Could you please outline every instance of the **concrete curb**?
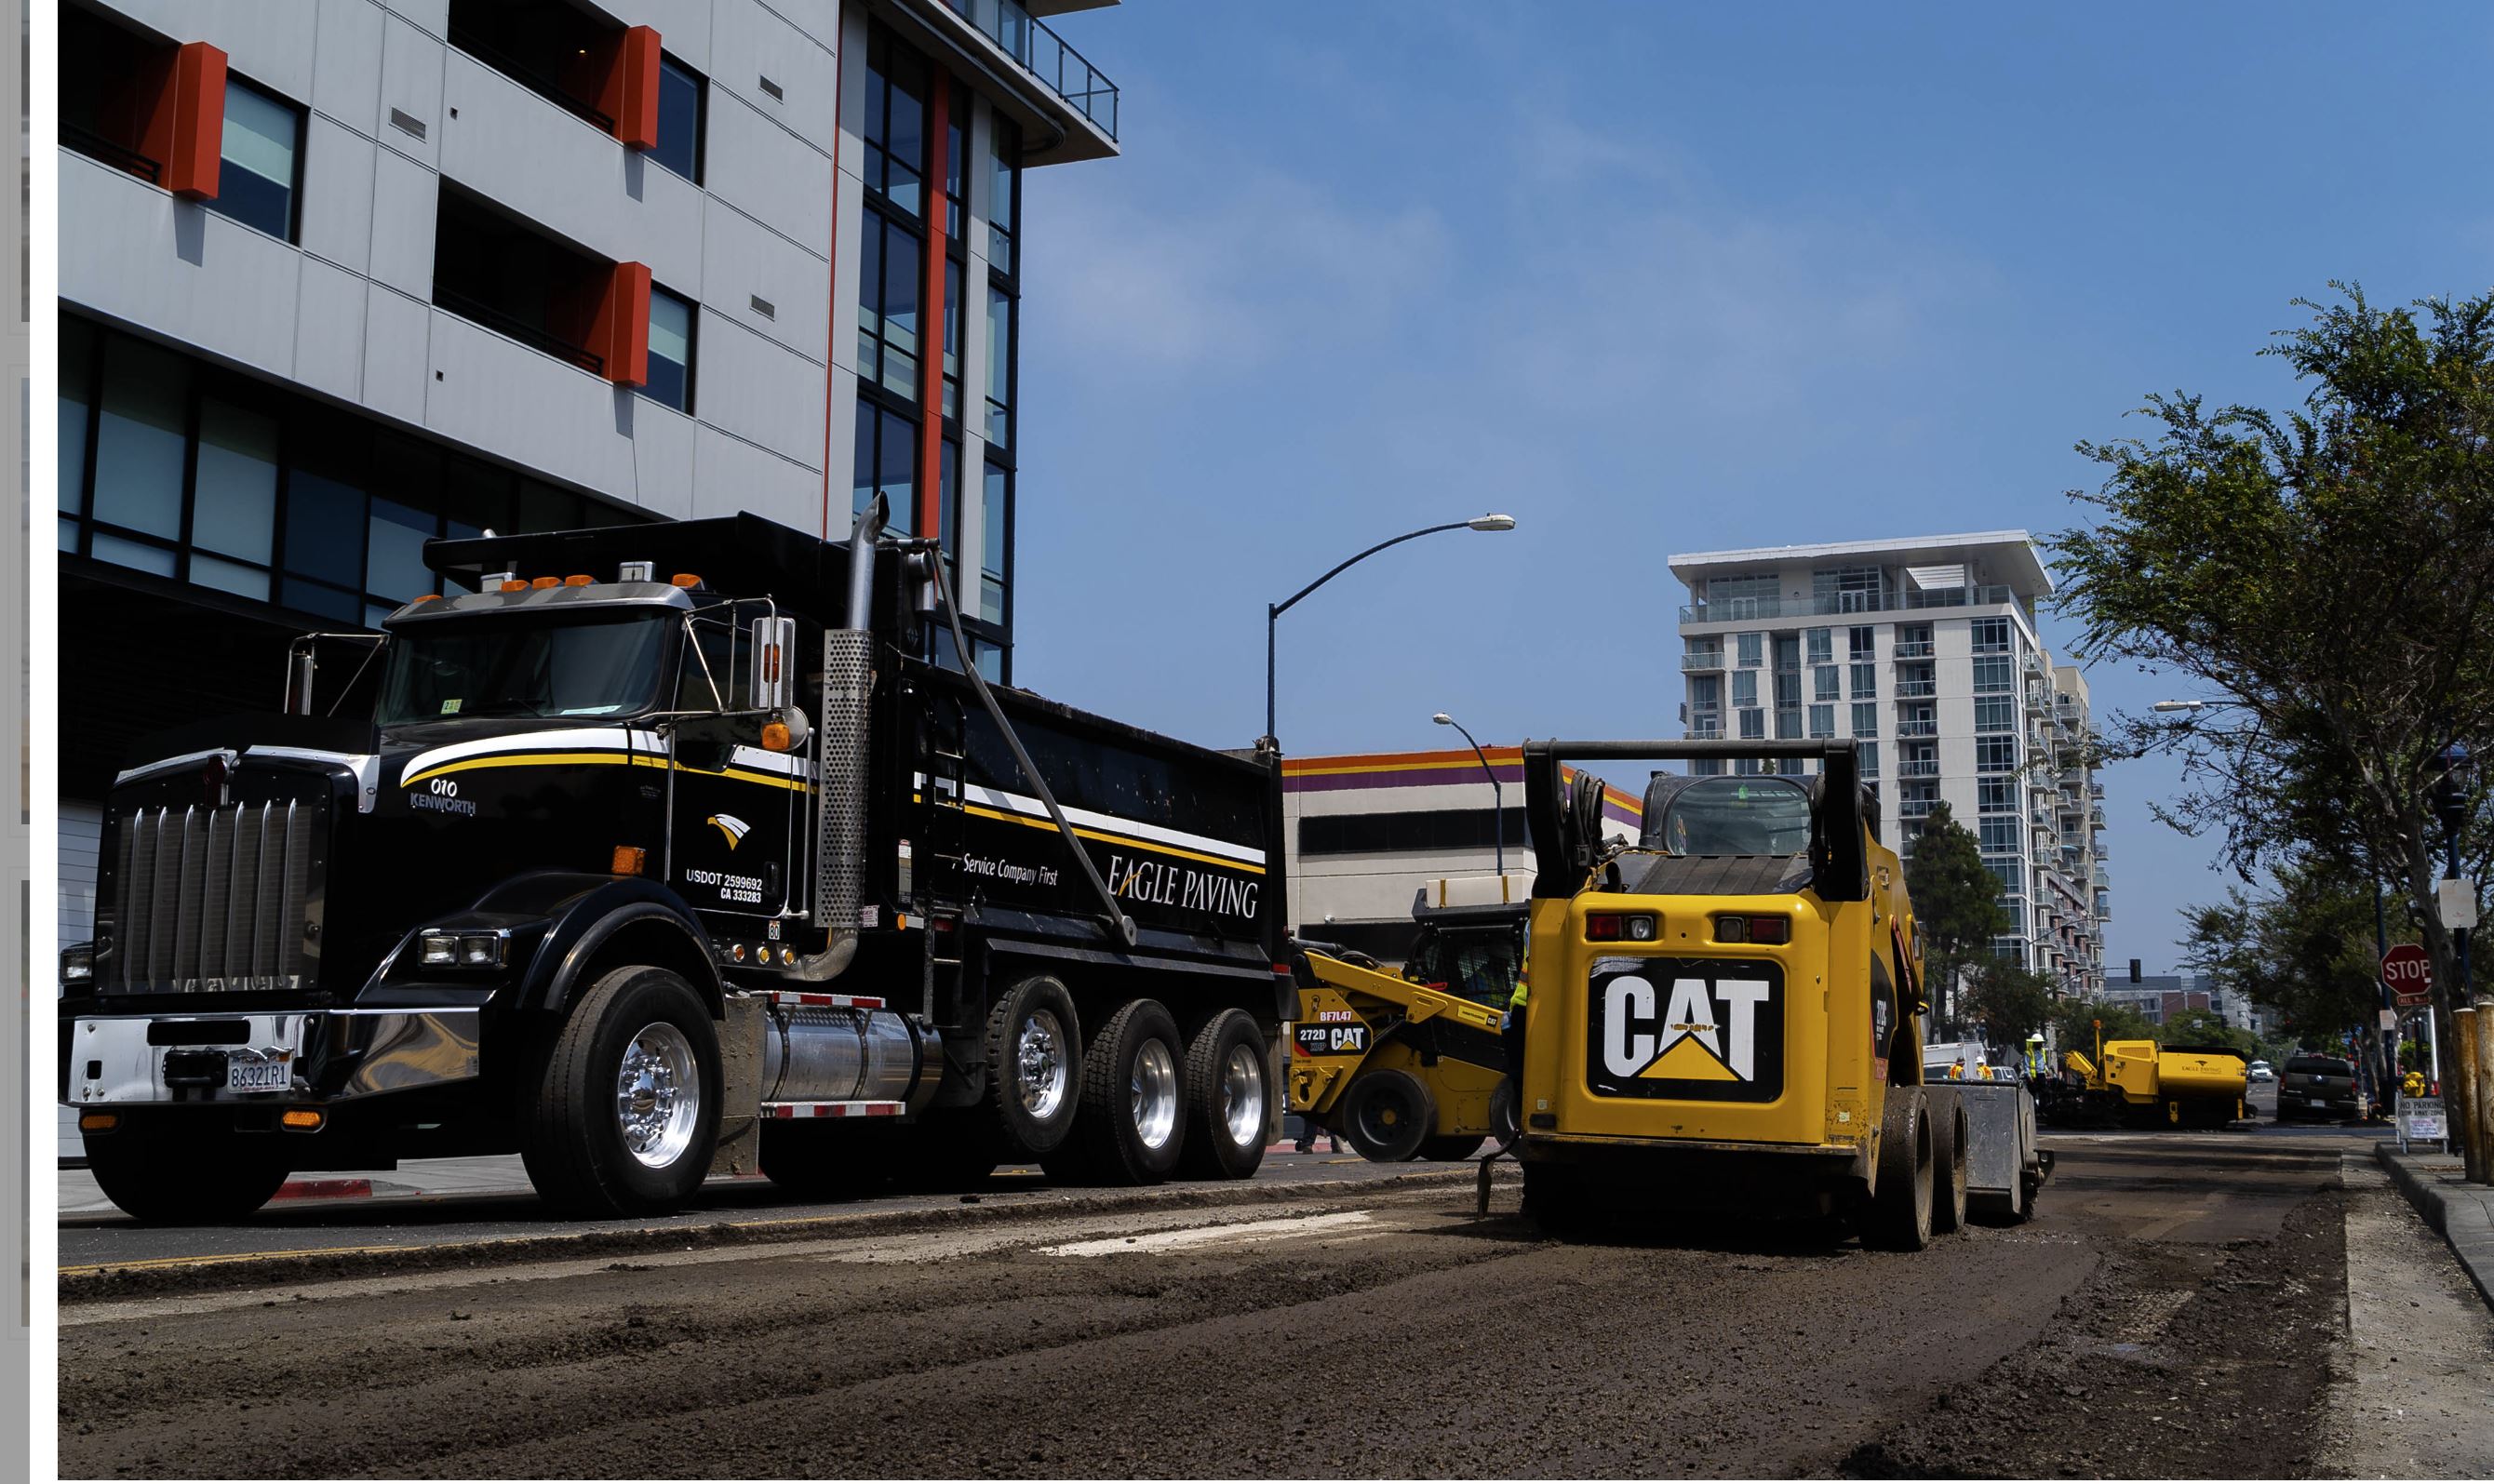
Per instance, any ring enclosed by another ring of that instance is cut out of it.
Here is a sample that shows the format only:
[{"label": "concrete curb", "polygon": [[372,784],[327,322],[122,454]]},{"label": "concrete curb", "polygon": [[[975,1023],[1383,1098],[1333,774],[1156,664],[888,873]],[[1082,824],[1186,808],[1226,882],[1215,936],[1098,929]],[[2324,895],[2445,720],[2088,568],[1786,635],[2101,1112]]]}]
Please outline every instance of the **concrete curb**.
[{"label": "concrete curb", "polygon": [[2429,1227],[2445,1238],[2489,1309],[2494,1309],[2494,1187],[2469,1186],[2461,1180],[2461,1164],[2455,1157],[2402,1154],[2390,1143],[2376,1144],[2376,1159]]}]

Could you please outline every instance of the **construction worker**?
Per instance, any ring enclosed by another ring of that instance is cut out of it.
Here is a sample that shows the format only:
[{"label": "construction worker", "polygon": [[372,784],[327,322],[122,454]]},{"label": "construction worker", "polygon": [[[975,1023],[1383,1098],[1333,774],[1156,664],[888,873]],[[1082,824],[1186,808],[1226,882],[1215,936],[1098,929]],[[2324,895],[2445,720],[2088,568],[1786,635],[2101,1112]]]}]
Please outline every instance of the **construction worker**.
[{"label": "construction worker", "polygon": [[1986,1080],[1992,1080],[1992,1070],[1987,1061],[1978,1061],[1976,1074],[1977,1079]]},{"label": "construction worker", "polygon": [[2026,1075],[2030,1077],[2039,1077],[2045,1075],[2045,1038],[2039,1033],[2033,1033],[2026,1039]]},{"label": "construction worker", "polygon": [[1947,1077],[1951,1080],[1959,1080],[1963,1079],[1965,1072],[1965,1064],[1962,1055],[1954,1060],[1948,1069]]}]

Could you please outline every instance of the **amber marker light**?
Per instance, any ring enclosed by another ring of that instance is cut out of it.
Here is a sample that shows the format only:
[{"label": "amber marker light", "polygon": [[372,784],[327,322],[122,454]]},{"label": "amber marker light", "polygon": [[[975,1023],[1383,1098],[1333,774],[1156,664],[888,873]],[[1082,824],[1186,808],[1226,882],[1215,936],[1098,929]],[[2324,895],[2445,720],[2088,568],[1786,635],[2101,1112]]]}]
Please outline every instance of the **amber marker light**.
[{"label": "amber marker light", "polygon": [[687,573],[678,573],[673,575],[670,581],[672,586],[688,589],[698,587],[701,581],[697,574]]},{"label": "amber marker light", "polygon": [[110,1132],[118,1128],[120,1119],[118,1114],[109,1112],[88,1112],[80,1115],[77,1125],[82,1132],[97,1133]]},{"label": "amber marker light", "polygon": [[534,589],[540,590],[553,589],[561,586],[562,580],[553,576],[543,576],[533,580],[531,586]]},{"label": "amber marker light", "polygon": [[526,580],[514,578],[505,580],[501,586],[501,591],[507,592],[528,591],[530,585]]},{"label": "amber marker light", "polygon": [[773,752],[785,752],[791,749],[791,738],[789,729],[784,722],[774,721],[765,724],[761,731],[760,740],[762,747]]},{"label": "amber marker light", "polygon": [[571,574],[564,578],[563,583],[564,587],[584,587],[592,585],[593,578],[588,574]]},{"label": "amber marker light", "polygon": [[646,862],[646,848],[630,845],[617,845],[612,850],[610,872],[620,876],[638,876],[644,873]]},{"label": "amber marker light", "polygon": [[325,1114],[321,1110],[311,1108],[289,1108],[280,1114],[281,1126],[290,1131],[315,1132],[321,1128],[325,1122]]}]

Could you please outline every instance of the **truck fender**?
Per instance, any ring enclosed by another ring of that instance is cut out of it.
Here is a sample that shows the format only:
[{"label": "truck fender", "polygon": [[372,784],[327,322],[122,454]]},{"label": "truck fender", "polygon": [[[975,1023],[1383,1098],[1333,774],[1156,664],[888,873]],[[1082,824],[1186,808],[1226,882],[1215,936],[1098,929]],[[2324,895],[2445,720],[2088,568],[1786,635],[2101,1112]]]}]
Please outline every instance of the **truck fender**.
[{"label": "truck fender", "polygon": [[631,934],[633,961],[654,963],[682,974],[716,1018],[723,1014],[723,986],[706,929],[686,903],[664,884],[634,877],[538,872],[509,882],[475,904],[479,911],[540,911],[548,925],[518,983],[515,1009],[561,1014],[574,993],[592,980],[591,970],[620,935]]}]

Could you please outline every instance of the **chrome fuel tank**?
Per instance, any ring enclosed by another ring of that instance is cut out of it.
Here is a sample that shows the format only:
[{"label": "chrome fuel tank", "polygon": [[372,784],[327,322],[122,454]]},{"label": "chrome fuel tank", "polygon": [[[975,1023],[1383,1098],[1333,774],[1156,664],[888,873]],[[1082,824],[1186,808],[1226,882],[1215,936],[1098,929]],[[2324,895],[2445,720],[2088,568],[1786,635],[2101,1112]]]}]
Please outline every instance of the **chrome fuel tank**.
[{"label": "chrome fuel tank", "polygon": [[883,1011],[785,1005],[772,1007],[765,1017],[762,1101],[769,1103],[912,1102],[931,1091],[941,1068],[939,1037],[933,1030],[921,1030],[906,1016]]}]

